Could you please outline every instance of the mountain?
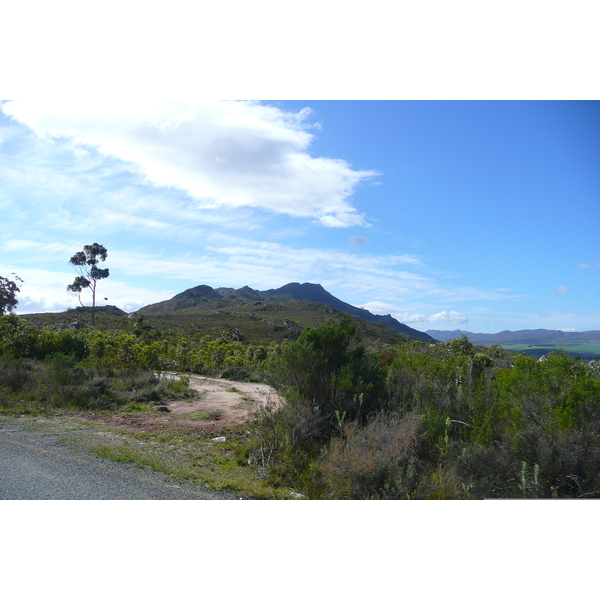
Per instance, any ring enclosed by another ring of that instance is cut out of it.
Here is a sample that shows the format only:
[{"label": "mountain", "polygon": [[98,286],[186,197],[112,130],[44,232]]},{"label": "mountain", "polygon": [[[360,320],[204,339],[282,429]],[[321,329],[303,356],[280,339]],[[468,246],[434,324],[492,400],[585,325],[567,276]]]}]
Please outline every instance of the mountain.
[{"label": "mountain", "polygon": [[[170,321],[175,318],[173,312],[184,311],[191,319],[192,313],[211,312],[211,319],[217,322],[216,314],[221,314],[220,321],[227,321],[223,317],[230,316],[229,321],[243,320],[265,321],[274,327],[281,327],[292,330],[298,334],[308,324],[317,320],[317,324],[327,319],[326,314],[332,315],[331,308],[357,317],[385,330],[389,330],[408,338],[425,342],[434,342],[433,338],[427,334],[411,328],[399,322],[390,315],[375,315],[366,310],[351,305],[335,297],[324,289],[320,284],[306,283],[290,283],[280,288],[260,291],[245,286],[239,289],[221,287],[216,289],[203,285],[188,289],[168,300],[144,307],[136,312],[149,316],[167,314]],[[281,315],[282,311],[287,311],[285,318]]]}]

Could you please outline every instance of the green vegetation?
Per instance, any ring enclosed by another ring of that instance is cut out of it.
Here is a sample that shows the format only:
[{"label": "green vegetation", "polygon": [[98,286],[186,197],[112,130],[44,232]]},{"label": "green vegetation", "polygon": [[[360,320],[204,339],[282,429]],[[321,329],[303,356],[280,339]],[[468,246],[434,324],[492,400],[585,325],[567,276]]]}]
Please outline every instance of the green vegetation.
[{"label": "green vegetation", "polygon": [[[239,337],[235,327],[219,329],[217,335],[161,328],[147,315],[129,316],[104,306],[93,329],[80,319],[78,328],[60,326],[56,314],[54,327],[39,327],[13,314],[0,317],[0,412],[9,415],[49,415],[89,412],[143,412],[171,400],[193,398],[185,377],[163,378],[160,372],[173,371],[269,382],[285,397],[281,408],[267,407],[252,424],[228,427],[226,443],[211,443],[215,430],[205,434],[181,430],[129,432],[113,427],[111,443],[95,441],[96,452],[118,460],[129,460],[220,489],[234,489],[249,496],[267,498],[289,497],[292,490],[314,499],[378,499],[583,498],[600,497],[600,365],[555,351],[542,360],[493,346],[475,346],[464,336],[446,343],[431,344],[400,338],[391,343],[364,338],[360,319],[333,314],[328,321],[303,328],[294,339],[253,343]],[[200,412],[189,416],[203,426],[214,422],[218,415]],[[70,312],[87,318],[89,308]]]},{"label": "green vegetation", "polygon": [[[143,316],[123,322],[111,311],[99,311],[101,317],[95,329],[83,326],[77,329],[38,327],[13,314],[0,318],[0,414],[5,418],[16,416],[26,426],[40,417],[59,421],[69,428],[80,429],[73,423],[84,418],[85,412],[109,416],[114,413],[138,413],[151,412],[170,401],[196,399],[197,393],[189,389],[187,376],[161,377],[161,371],[185,371],[214,376],[226,375],[238,379],[260,379],[259,372],[280,350],[278,343],[267,346],[243,344],[223,337],[190,340],[176,334],[164,335],[146,322]],[[94,425],[95,430],[102,427],[107,436],[88,436],[84,444],[98,454],[119,461],[129,461],[216,489],[232,489],[243,495],[258,498],[289,498],[291,491],[284,488],[275,489],[242,455],[252,435],[246,426],[228,426],[226,443],[211,443],[219,414],[207,410],[186,415],[188,421],[196,420],[209,426],[204,433],[173,428],[162,430],[134,431],[115,426]],[[85,309],[72,312],[85,316],[90,313]],[[84,429],[92,426],[88,421]]]},{"label": "green vegetation", "polygon": [[21,290],[17,285],[23,282],[19,277],[15,276],[14,280],[0,276],[0,316],[5,314],[13,310],[17,306],[18,302],[15,295]]},{"label": "green vegetation", "polygon": [[[247,345],[221,337],[214,339],[205,337],[191,341],[175,334],[164,338],[140,316],[126,330],[90,328],[56,330],[48,327],[40,328],[30,324],[26,320],[11,314],[0,318],[0,371],[2,375],[0,387],[7,392],[0,397],[0,408],[19,403],[21,395],[29,400],[33,398],[42,405],[87,408],[100,405],[122,404],[107,387],[106,382],[116,377],[122,379],[146,377],[151,380],[155,371],[184,371],[214,376],[229,376],[239,379],[256,379],[263,364],[280,351],[280,345],[259,346]],[[54,373],[48,380],[48,389],[41,373]],[[71,397],[64,393],[67,389],[78,393]],[[171,385],[161,380],[161,386]],[[92,386],[87,393],[84,388]]]},{"label": "green vegetation", "polygon": [[600,359],[600,343],[589,342],[585,343],[564,343],[548,345],[522,344],[502,344],[502,347],[513,352],[522,353],[536,357],[540,357],[548,354],[551,352],[558,352],[562,351],[566,354],[579,357],[585,360],[596,360]]},{"label": "green vegetation", "polygon": [[[273,482],[295,486],[310,498],[364,499],[369,498],[409,498],[428,499],[600,497],[600,370],[597,363],[589,364],[561,353],[552,354],[544,361],[508,353],[498,346],[476,347],[464,336],[445,344],[427,345],[412,341],[373,355],[361,347],[349,322],[343,320],[338,326],[328,325],[305,333],[273,362],[271,380],[287,398],[279,411],[266,411],[258,425],[258,435],[247,456],[261,465]],[[385,368],[385,391],[381,391],[377,359]]]}]

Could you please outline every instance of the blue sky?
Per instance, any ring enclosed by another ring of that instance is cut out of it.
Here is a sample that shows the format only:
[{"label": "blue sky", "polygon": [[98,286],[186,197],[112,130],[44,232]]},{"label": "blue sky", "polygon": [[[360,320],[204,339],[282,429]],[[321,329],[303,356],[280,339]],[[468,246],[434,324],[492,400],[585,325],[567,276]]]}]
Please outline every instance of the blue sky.
[{"label": "blue sky", "polygon": [[17,313],[56,311],[78,304],[65,290],[75,275],[67,260],[85,244],[97,242],[107,246],[110,277],[99,284],[100,296],[129,312],[200,284],[268,290],[292,281],[320,283],[338,298],[378,314],[389,314],[417,329],[461,329],[478,332],[540,328],[571,330],[600,330],[600,101],[288,101],[179,103],[148,100],[141,102],[115,97],[108,101],[52,99],[4,102],[0,107],[0,204],[4,221],[0,234],[0,275],[18,274],[23,280]]}]

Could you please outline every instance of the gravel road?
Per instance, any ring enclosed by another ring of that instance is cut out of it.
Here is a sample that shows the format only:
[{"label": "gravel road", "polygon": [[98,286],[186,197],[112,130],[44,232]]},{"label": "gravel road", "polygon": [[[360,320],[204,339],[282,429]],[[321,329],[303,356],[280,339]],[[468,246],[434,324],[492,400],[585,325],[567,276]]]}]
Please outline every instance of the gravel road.
[{"label": "gravel road", "polygon": [[236,499],[232,493],[207,490],[191,484],[175,482],[158,473],[140,468],[130,463],[116,463],[104,458],[98,458],[88,451],[67,447],[59,442],[59,435],[46,431],[33,431],[20,427],[16,423],[0,421],[0,499],[23,500],[99,500],[103,499],[118,500],[161,500]]}]

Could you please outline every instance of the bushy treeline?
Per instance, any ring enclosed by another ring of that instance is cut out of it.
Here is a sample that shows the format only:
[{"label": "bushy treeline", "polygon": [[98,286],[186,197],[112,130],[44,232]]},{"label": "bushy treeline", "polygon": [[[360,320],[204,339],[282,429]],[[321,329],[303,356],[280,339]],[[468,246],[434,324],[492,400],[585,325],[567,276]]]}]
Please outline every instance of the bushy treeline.
[{"label": "bushy treeline", "polygon": [[160,377],[156,374],[163,371],[190,372],[216,376],[230,376],[241,379],[254,377],[269,356],[277,353],[279,347],[248,346],[225,338],[213,339],[207,337],[193,343],[180,336],[172,336],[167,339],[156,339],[155,333],[140,320],[131,331],[110,331],[88,328],[59,330],[35,327],[13,314],[0,317],[0,407],[71,407],[97,409],[111,409],[125,404],[164,401],[187,393],[187,386]]},{"label": "bushy treeline", "polygon": [[41,360],[58,355],[68,356],[92,366],[136,370],[169,370],[184,371],[220,376],[224,370],[232,370],[238,374],[245,375],[259,368],[266,359],[280,350],[277,344],[268,347],[248,345],[222,337],[215,339],[206,336],[200,340],[193,342],[182,336],[173,335],[166,339],[156,339],[151,329],[135,328],[130,331],[110,331],[91,328],[56,330],[48,327],[39,328],[29,324],[23,319],[13,314],[0,318],[0,357],[24,358]]},{"label": "bushy treeline", "polygon": [[284,394],[285,404],[278,410],[267,410],[258,425],[256,443],[247,451],[247,458],[262,466],[266,475],[274,481],[299,488],[310,498],[364,499],[369,498],[510,498],[600,497],[600,376],[594,366],[563,354],[552,354],[544,361],[505,352],[499,347],[476,347],[465,337],[443,344],[408,343],[386,351],[369,351],[363,346],[350,319],[305,330],[296,342],[289,344],[270,364],[270,381]]}]

